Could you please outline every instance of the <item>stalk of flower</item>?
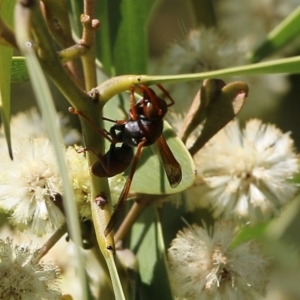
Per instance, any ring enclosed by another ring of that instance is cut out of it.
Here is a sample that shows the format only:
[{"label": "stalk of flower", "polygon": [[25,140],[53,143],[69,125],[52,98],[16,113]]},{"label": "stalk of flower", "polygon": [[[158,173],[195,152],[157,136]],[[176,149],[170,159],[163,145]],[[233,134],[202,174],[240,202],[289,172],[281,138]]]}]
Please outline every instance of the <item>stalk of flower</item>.
[{"label": "stalk of flower", "polygon": [[46,299],[57,300],[61,299],[61,293],[58,287],[59,283],[59,272],[57,267],[50,263],[40,263],[37,258],[39,253],[39,248],[31,249],[29,245],[13,245],[13,240],[8,238],[5,240],[0,239],[0,298],[4,300],[15,299],[29,299],[33,300]]},{"label": "stalk of flower", "polygon": [[254,241],[250,241],[231,250],[230,246],[235,236],[235,226],[233,222],[227,221],[220,221],[215,224],[213,233],[209,232],[203,228],[195,225],[178,232],[177,236],[172,242],[171,246],[168,250],[169,271],[171,285],[173,289],[174,296],[185,300],[201,299],[205,300],[212,299],[236,300],[240,299],[253,300],[265,295],[268,281],[268,261],[263,255],[258,244]]},{"label": "stalk of flower", "polygon": [[235,219],[254,222],[265,221],[277,213],[280,208],[292,199],[298,189],[289,179],[298,172],[298,162],[293,143],[289,133],[283,133],[273,125],[263,124],[260,120],[254,119],[247,122],[245,129],[241,130],[237,121],[232,121],[200,150],[195,157],[200,182],[200,186],[197,190],[199,197],[189,200],[189,211],[198,206],[207,206],[212,209],[214,217],[221,216],[228,219]]}]

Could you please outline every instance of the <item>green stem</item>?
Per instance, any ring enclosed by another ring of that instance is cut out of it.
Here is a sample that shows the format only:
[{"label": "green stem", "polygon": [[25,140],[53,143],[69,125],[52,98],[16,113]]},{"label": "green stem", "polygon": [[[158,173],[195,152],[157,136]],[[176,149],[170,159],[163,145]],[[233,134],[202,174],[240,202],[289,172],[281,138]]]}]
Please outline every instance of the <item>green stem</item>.
[{"label": "green stem", "polygon": [[58,53],[61,63],[65,63],[80,57],[84,55],[88,50],[88,46],[83,43],[80,40],[78,43],[62,50]]},{"label": "green stem", "polygon": [[142,84],[151,85],[161,83],[174,83],[203,80],[210,78],[221,78],[237,76],[272,74],[284,73],[293,74],[300,73],[300,56],[296,56],[294,57],[281,59],[242,66],[207,72],[191,74],[185,74],[166,76],[131,75],[125,75],[114,77],[104,82],[95,88],[92,92],[97,93],[101,106],[102,106],[114,96],[129,89],[131,85],[138,85]]}]

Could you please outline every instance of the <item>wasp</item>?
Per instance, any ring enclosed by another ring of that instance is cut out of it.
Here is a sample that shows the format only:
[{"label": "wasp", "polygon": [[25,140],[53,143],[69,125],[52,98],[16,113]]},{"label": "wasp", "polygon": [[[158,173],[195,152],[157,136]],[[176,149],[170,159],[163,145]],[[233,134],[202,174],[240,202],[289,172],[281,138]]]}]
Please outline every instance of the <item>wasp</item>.
[{"label": "wasp", "polygon": [[[91,170],[94,175],[101,177],[111,177],[123,172],[130,166],[129,173],[112,216],[105,230],[105,235],[107,235],[112,231],[116,224],[122,211],[125,202],[128,196],[130,188],[137,166],[143,148],[151,145],[156,144],[167,177],[171,187],[176,188],[182,179],[182,175],[181,166],[174,156],[162,134],[164,122],[164,117],[168,111],[168,108],[175,103],[171,96],[162,86],[157,84],[160,89],[169,100],[169,104],[155,93],[154,90],[145,85],[133,86],[130,87],[130,107],[127,120],[114,120],[104,117],[103,120],[115,123],[109,130],[96,130],[111,143],[109,150],[103,155],[97,155],[98,159],[92,166]],[[72,109],[69,111],[80,115],[86,119],[91,123],[87,116],[78,111]],[[135,102],[135,91],[140,92],[142,96]],[[133,148],[137,148],[135,155]]]}]

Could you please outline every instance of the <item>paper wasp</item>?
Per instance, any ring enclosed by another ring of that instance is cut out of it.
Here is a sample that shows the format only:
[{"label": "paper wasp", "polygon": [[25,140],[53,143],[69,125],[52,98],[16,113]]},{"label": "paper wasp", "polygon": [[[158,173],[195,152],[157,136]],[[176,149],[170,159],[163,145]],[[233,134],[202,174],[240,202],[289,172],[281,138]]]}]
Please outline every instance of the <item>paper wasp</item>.
[{"label": "paper wasp", "polygon": [[[160,97],[150,88],[144,85],[130,87],[130,103],[129,118],[126,120],[114,120],[103,117],[104,120],[115,123],[109,131],[103,130],[97,130],[99,134],[112,143],[109,149],[104,155],[97,155],[99,160],[90,168],[93,174],[100,177],[110,177],[123,172],[130,166],[130,171],[112,216],[105,230],[105,235],[109,234],[115,226],[128,195],[133,178],[143,147],[149,146],[155,144],[157,145],[164,169],[171,187],[175,188],[181,181],[182,177],[181,167],[169,147],[162,135],[163,129],[163,119],[167,112],[169,107],[173,105],[174,101],[169,94],[161,85],[157,85],[170,101],[168,104],[164,99]],[[134,96],[135,91],[142,92],[142,97],[135,103]],[[70,108],[70,112],[80,115],[90,122],[89,118],[80,112]],[[133,152],[133,147],[137,147],[136,153]],[[117,146],[120,142],[122,146]],[[96,125],[92,124],[93,128]]]}]

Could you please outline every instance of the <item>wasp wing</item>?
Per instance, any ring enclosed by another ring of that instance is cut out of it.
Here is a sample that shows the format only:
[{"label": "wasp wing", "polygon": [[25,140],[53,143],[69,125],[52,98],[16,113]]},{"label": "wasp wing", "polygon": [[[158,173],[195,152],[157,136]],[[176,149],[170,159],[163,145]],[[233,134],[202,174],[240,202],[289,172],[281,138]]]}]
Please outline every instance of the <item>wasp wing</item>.
[{"label": "wasp wing", "polygon": [[156,147],[157,145],[159,151],[158,152],[162,162],[164,166],[164,169],[171,187],[176,188],[181,181],[182,179],[182,173],[181,166],[174,156],[163,136],[162,135],[157,139],[156,143]]}]

